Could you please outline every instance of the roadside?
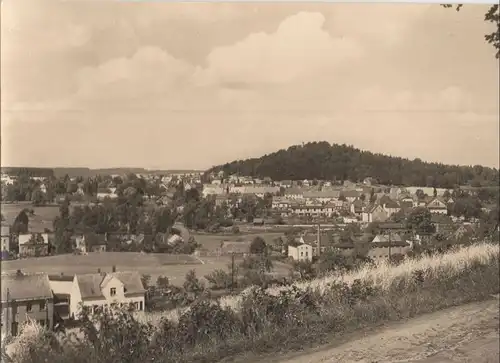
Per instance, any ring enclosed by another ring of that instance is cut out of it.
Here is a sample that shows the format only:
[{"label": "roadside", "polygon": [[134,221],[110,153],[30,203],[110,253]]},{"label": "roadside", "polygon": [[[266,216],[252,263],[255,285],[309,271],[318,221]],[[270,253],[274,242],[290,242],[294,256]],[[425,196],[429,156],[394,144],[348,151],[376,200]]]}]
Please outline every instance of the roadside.
[{"label": "roadside", "polygon": [[394,363],[398,362],[419,363],[452,363],[456,362],[499,363],[499,304],[498,295],[492,300],[455,307],[403,321],[393,323],[374,329],[367,329],[349,334],[333,343],[301,352],[288,354],[277,357],[246,357],[238,362],[273,363],[321,363],[332,362]]}]

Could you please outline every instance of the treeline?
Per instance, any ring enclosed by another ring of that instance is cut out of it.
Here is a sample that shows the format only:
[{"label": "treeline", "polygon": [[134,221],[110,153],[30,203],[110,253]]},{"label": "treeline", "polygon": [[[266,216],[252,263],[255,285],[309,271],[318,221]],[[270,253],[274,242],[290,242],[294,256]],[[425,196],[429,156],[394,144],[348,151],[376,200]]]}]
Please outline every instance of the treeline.
[{"label": "treeline", "polygon": [[223,171],[227,174],[237,174],[262,178],[269,177],[275,180],[335,180],[340,181],[347,180],[360,182],[369,176],[382,184],[408,186],[422,186],[444,188],[452,188],[457,185],[486,186],[499,184],[499,170],[478,165],[474,166],[463,166],[424,162],[419,159],[412,160],[384,155],[361,150],[352,146],[335,144],[331,145],[327,142],[312,142],[304,145],[296,145],[262,157],[236,161],[211,168],[207,173]]},{"label": "treeline", "polygon": [[31,177],[37,177],[50,178],[54,176],[54,170],[50,168],[46,168],[24,167],[2,167],[0,173],[18,177],[23,175]]}]

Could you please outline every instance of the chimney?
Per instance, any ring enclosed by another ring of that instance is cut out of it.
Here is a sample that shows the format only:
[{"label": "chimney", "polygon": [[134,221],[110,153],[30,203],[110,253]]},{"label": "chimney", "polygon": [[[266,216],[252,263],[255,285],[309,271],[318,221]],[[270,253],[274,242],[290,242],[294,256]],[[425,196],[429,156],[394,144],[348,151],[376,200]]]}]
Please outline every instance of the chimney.
[{"label": "chimney", "polygon": [[101,268],[98,268],[97,271],[98,274],[102,273],[101,272]]},{"label": "chimney", "polygon": [[60,275],[63,276],[64,276],[64,272],[61,272]]},{"label": "chimney", "polygon": [[112,272],[116,272],[116,267],[114,264],[112,267]]}]

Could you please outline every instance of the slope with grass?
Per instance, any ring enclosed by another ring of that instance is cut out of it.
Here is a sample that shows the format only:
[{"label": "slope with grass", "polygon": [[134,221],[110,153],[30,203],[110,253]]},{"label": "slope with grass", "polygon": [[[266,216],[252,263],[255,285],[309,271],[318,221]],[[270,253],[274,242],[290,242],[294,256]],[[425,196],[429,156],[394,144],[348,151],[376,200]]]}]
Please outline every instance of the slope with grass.
[{"label": "slope with grass", "polygon": [[[106,362],[214,362],[236,357],[248,357],[248,352],[254,352],[251,361],[257,361],[257,355],[272,353],[276,354],[305,349],[325,342],[339,339],[357,330],[405,319],[459,305],[486,300],[499,292],[499,264],[500,250],[498,245],[479,244],[457,250],[448,254],[407,261],[396,267],[382,264],[372,268],[368,267],[343,276],[331,276],[285,288],[273,288],[266,290],[251,288],[238,296],[224,298],[218,305],[202,299],[185,310],[169,312],[147,323],[122,310],[112,319],[108,312],[93,317],[87,324],[81,340],[58,343],[50,336],[38,334],[25,343],[22,336],[14,340],[24,344],[17,343],[16,362]],[[340,361],[360,358],[362,354],[339,352]]]}]

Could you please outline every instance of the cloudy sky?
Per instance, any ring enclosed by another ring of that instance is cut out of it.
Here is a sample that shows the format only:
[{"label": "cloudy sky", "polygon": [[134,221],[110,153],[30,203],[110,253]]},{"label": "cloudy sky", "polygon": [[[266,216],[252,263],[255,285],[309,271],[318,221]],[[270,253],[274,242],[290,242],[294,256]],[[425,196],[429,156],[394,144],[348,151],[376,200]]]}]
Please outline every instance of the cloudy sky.
[{"label": "cloudy sky", "polygon": [[479,164],[499,167],[499,71],[492,47],[484,42],[483,35],[493,30],[482,20],[487,6],[467,5],[459,12],[433,5],[389,4],[241,4],[90,1],[3,0],[1,6],[2,165],[175,168],[203,168],[236,159],[262,155],[293,144],[310,141],[323,141],[352,144],[362,149],[394,155],[448,163]]}]

